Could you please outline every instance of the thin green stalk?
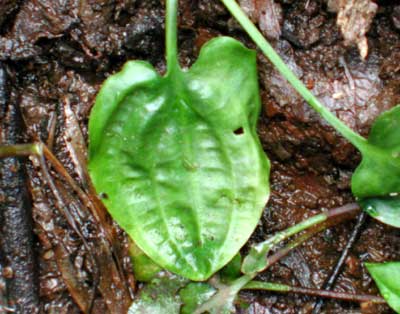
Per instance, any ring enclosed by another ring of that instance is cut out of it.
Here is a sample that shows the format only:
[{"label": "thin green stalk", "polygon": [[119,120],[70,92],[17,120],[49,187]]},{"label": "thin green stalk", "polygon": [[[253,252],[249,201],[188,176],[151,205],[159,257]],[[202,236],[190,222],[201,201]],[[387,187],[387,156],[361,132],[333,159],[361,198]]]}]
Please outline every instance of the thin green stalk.
[{"label": "thin green stalk", "polygon": [[234,299],[241,289],[252,280],[253,277],[250,275],[243,275],[228,285],[222,288],[207,301],[198,307],[192,314],[201,314],[206,312],[210,312],[212,309],[216,313],[222,313],[222,308],[223,310],[225,304],[231,303],[233,304]]},{"label": "thin green stalk", "polygon": [[[357,204],[351,203],[314,216],[274,235],[265,241],[258,244],[251,248],[249,254],[244,258],[241,269],[243,273],[256,275],[257,273],[262,271],[269,267],[271,260],[267,259],[266,255],[275,245],[302,231],[320,224],[345,214],[349,214],[360,209]],[[288,250],[300,245],[303,241],[307,240],[307,237],[300,237],[296,243],[296,239],[294,244],[289,244]],[[282,252],[286,252],[285,248]]]},{"label": "thin green stalk", "polygon": [[362,152],[367,143],[366,139],[359,135],[346,125],[328,110],[307,88],[287,66],[260,32],[250,20],[234,0],[221,0],[231,13],[245,30],[250,37],[254,41],[264,54],[300,95],[304,98],[306,102],[350,142]]},{"label": "thin green stalk", "polygon": [[321,223],[326,221],[329,217],[327,213],[321,213],[299,223],[283,231],[277,233],[277,234],[272,237],[273,240],[271,244],[275,245],[304,230]]},{"label": "thin green stalk", "polygon": [[35,143],[33,144],[22,144],[10,145],[0,146],[0,158],[4,158],[11,157],[20,156],[41,155],[42,153],[42,149],[40,145],[40,144]]},{"label": "thin green stalk", "polygon": [[287,229],[279,232],[274,235],[270,238],[265,241],[260,243],[253,247],[243,261],[241,269],[243,273],[250,274],[254,276],[259,272],[265,270],[268,266],[268,261],[266,257],[267,253],[276,245],[294,235],[302,231],[314,226],[322,223],[326,221],[328,217],[327,213],[324,213],[314,216]]},{"label": "thin green stalk", "polygon": [[[244,260],[242,266],[242,271],[244,274],[229,284],[220,288],[217,293],[213,295],[210,299],[201,305],[194,313],[195,314],[203,313],[212,309],[214,310],[223,308],[223,305],[233,301],[238,292],[244,287],[249,288],[248,284],[257,276],[259,272],[264,270],[268,266],[270,262],[267,258],[266,254],[272,247],[281,241],[304,230],[317,226],[317,230],[321,231],[324,227],[318,228],[318,226],[325,222],[343,215],[348,215],[359,210],[358,204],[352,203],[328,211],[324,213],[314,216],[298,224],[276,234],[269,239],[252,248]],[[308,238],[316,233],[312,231],[310,233],[305,235],[296,240],[287,247],[288,251],[305,242]],[[281,287],[282,289],[276,291],[283,291],[286,289]],[[275,285],[275,289],[279,286]]]},{"label": "thin green stalk", "polygon": [[256,290],[261,290],[278,292],[289,293],[296,293],[322,297],[331,298],[349,301],[362,303],[363,302],[380,303],[382,304],[387,302],[384,299],[378,296],[372,295],[362,295],[324,290],[315,289],[302,287],[298,287],[275,283],[267,282],[255,281],[251,281],[243,287],[243,289]]},{"label": "thin green stalk", "polygon": [[166,7],[166,50],[167,72],[167,76],[169,76],[176,72],[179,68],[178,54],[177,41],[177,24],[178,0],[167,0]]},{"label": "thin green stalk", "polygon": [[360,209],[357,203],[350,203],[343,206],[333,209],[328,212],[328,219],[323,223],[321,223],[307,230],[302,234],[297,237],[289,243],[284,247],[280,249],[274,254],[268,257],[266,263],[266,269],[277,262],[295,248],[301,245],[310,238],[316,234],[328,228],[333,225],[335,225],[344,219],[349,218],[357,213]]}]

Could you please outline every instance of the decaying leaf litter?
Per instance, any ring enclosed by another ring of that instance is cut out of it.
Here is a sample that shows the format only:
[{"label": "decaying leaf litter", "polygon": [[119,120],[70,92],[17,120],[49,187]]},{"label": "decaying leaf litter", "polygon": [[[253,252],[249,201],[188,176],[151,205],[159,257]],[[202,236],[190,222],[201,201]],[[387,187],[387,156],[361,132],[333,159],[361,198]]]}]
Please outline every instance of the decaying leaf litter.
[{"label": "decaying leaf litter", "polygon": [[[272,94],[273,88],[270,89],[272,93],[263,92],[264,99],[263,103],[266,108],[266,115],[261,119],[270,118],[268,125],[273,127],[266,129],[265,124],[262,120],[259,128],[262,139],[264,143],[268,142],[269,151],[274,155],[273,177],[275,176],[277,180],[273,180],[276,190],[282,189],[281,203],[287,202],[288,208],[278,208],[274,211],[267,213],[279,219],[264,221],[267,233],[282,229],[289,224],[291,219],[298,221],[302,220],[302,213],[298,211],[298,207],[302,207],[316,211],[321,206],[331,207],[342,204],[349,200],[349,195],[340,191],[345,189],[352,164],[347,157],[351,156],[350,160],[354,157],[350,147],[343,144],[343,142],[330,131],[324,125],[320,126],[316,117],[298,98],[296,101],[296,94],[292,93],[286,93],[285,95],[291,95],[292,100],[282,104],[274,100],[272,97],[285,101],[285,96],[279,93],[279,89],[285,88],[283,81],[278,79],[268,84],[275,87],[275,94]],[[339,87],[344,88],[354,85],[354,81],[361,86],[369,82],[373,82],[378,85],[378,91],[365,88],[373,96],[364,96],[375,100],[367,103],[371,106],[367,110],[358,104],[358,100],[353,103],[344,102],[347,107],[343,110],[343,104],[338,104],[336,98],[340,96],[340,92],[336,94],[332,101],[327,97],[327,101],[332,103],[333,109],[338,108],[337,112],[345,118],[350,124],[354,123],[356,129],[366,132],[371,121],[384,106],[387,108],[396,103],[396,85],[396,72],[397,74],[395,65],[391,65],[390,60],[396,61],[396,50],[388,49],[385,44],[386,38],[392,38],[396,41],[396,32],[393,28],[391,20],[395,17],[390,12],[377,17],[381,23],[375,25],[377,34],[373,35],[377,42],[376,47],[373,47],[372,54],[370,62],[366,64],[363,76],[376,79],[366,79],[358,81],[358,74],[354,77],[354,73],[359,73],[362,69],[361,63],[352,64],[353,58],[357,59],[357,53],[351,50],[349,51],[342,46],[338,33],[329,34],[333,43],[331,51],[326,45],[332,44],[326,42],[326,36],[320,35],[320,41],[325,42],[317,45],[308,51],[303,51],[295,39],[309,38],[310,36],[302,37],[302,34],[298,34],[293,38],[293,34],[283,35],[282,43],[278,44],[280,50],[292,54],[292,59],[291,63],[299,70],[303,71],[303,76],[314,78],[311,65],[316,68],[319,63],[311,64],[310,59],[315,61],[321,58],[321,54],[317,54],[318,50],[326,53],[322,56],[326,59],[325,66],[329,75],[325,80],[331,84],[340,84]],[[93,75],[86,73],[85,66],[86,68],[88,63],[76,58],[72,60],[66,60],[61,65],[58,63],[51,66],[44,67],[40,62],[41,66],[36,65],[36,74],[29,78],[25,78],[24,87],[30,87],[22,93],[25,101],[25,110],[29,113],[31,113],[33,118],[37,118],[36,128],[43,127],[43,121],[54,121],[54,119],[43,119],[46,110],[39,111],[32,103],[31,99],[38,101],[37,99],[46,100],[42,103],[52,104],[58,100],[61,104],[62,97],[49,93],[45,87],[55,85],[46,82],[49,71],[45,71],[49,68],[53,78],[60,78],[61,83],[54,89],[65,90],[63,83],[67,82],[71,94],[78,90],[82,90],[80,86],[86,85],[90,93],[94,93],[98,85],[93,87]],[[195,13],[190,14],[191,10],[187,9],[187,5],[183,5],[183,11],[182,15],[183,27],[186,31],[183,36],[183,47],[192,47],[194,41],[202,42],[201,36],[209,36],[221,32],[225,34],[229,28],[238,35],[242,36],[235,25],[231,23],[226,23],[227,13],[219,6],[215,6],[205,1],[200,1],[197,8],[193,9]],[[304,14],[305,3],[291,4],[285,4],[287,11],[286,16],[307,16],[309,21],[310,19],[326,15],[318,11],[320,7],[315,8],[315,4],[311,1],[306,8],[312,11],[314,5],[314,12]],[[87,100],[87,93],[81,93],[83,101],[79,99],[72,99],[72,107],[82,125],[83,132],[85,133],[84,118],[90,104],[91,99]],[[319,80],[306,79],[310,86],[315,85],[314,88],[325,88],[326,95],[331,95],[328,91],[336,86],[332,87],[320,84]],[[299,263],[303,267],[307,266],[313,270],[317,267],[312,262],[318,262],[311,258],[311,262],[306,260],[307,256],[306,248],[300,251],[303,256],[304,263]],[[148,34],[143,34],[135,39],[139,42],[147,36],[157,38],[163,32],[151,30],[148,26]],[[93,61],[93,69],[94,68],[105,69],[110,60],[105,57],[97,59],[103,62]],[[61,45],[59,40],[55,38],[55,43],[39,42],[39,47],[49,45],[58,45],[62,46],[58,51],[62,51],[66,47],[67,51],[71,51],[67,45]],[[378,235],[383,233],[385,237],[396,236],[395,234],[389,235],[382,231],[378,231],[383,227],[379,226],[370,227],[363,233],[368,233],[368,229],[373,228],[372,234]],[[339,62],[332,56],[333,48],[343,51],[345,58]],[[281,302],[286,304],[289,308],[291,303],[291,298],[286,297],[279,301],[281,297],[275,297],[277,305]],[[159,54],[153,61],[159,68],[163,69],[162,60],[162,54]],[[314,41],[319,30],[320,34],[324,27],[323,25],[313,24],[316,25],[313,30]],[[185,49],[182,58],[184,63],[189,61],[190,52]],[[131,59],[135,53],[137,57],[143,58],[147,51],[131,52]],[[296,210],[296,214],[291,216],[279,218],[280,212],[285,212],[283,216],[289,212]],[[390,256],[391,248],[386,248],[387,250],[379,259],[391,258]],[[261,71],[267,73],[272,73],[268,65],[261,66]],[[69,71],[66,79],[62,74],[62,66],[66,66]],[[323,71],[315,70],[314,73],[321,77],[321,81],[324,82],[324,75]],[[274,198],[279,200],[279,197],[273,195],[271,206],[280,207],[279,202],[274,204]],[[191,33],[190,28],[194,25],[198,26],[199,31]],[[333,146],[333,154],[331,155],[321,153],[320,150],[325,151],[330,151]],[[49,59],[57,55],[54,49],[50,55],[44,55]],[[268,136],[262,136],[264,130],[271,135],[275,135],[275,141],[273,141],[274,137]],[[334,23],[334,16],[325,19],[333,25]],[[289,258],[289,262],[285,262],[289,268],[294,267]],[[225,22],[221,24],[217,17],[221,18],[225,17]],[[302,21],[297,21],[291,23],[307,23],[307,18]],[[40,61],[28,61],[28,64],[38,64]],[[287,105],[291,101],[300,104],[292,106]],[[121,61],[119,55],[110,57]],[[153,20],[157,20],[157,14],[151,15]],[[102,45],[98,45],[96,49],[103,51]],[[41,82],[35,81],[35,76],[41,78]],[[143,12],[152,9],[142,7]],[[62,55],[68,58],[68,54],[62,54],[58,52],[58,55]],[[273,75],[264,75],[270,80]],[[325,274],[321,271],[316,278]],[[97,85],[101,82],[102,79],[97,79]],[[261,234],[260,240],[262,237],[262,229],[257,232]],[[275,275],[279,277],[279,268]],[[65,157],[58,157],[65,162]],[[364,243],[357,245],[362,246],[368,246]],[[316,284],[309,279],[309,284]],[[321,247],[327,246],[325,241]],[[377,67],[371,73],[373,66]],[[88,104],[85,110],[84,102]],[[375,249],[375,259],[378,260]],[[134,29],[141,29],[137,25]],[[58,123],[49,123],[50,126]],[[255,308],[259,308],[259,305],[254,305]],[[81,50],[86,51],[87,46]],[[80,50],[80,48],[72,47],[74,49]],[[316,151],[317,157],[312,153]],[[350,84],[345,84],[347,79]],[[150,8],[153,4],[147,4]],[[386,73],[387,69],[393,69]],[[330,251],[336,251],[331,247]],[[123,15],[118,18],[125,18]],[[323,264],[324,256],[321,259]],[[185,28],[185,24],[190,27]],[[18,99],[22,95],[17,95]],[[278,163],[275,161],[285,161]],[[340,233],[340,229],[335,231]],[[330,260],[335,260],[332,256]],[[314,281],[319,282],[314,277]],[[383,33],[387,35],[382,37]],[[100,36],[97,38],[106,38]],[[68,62],[72,62],[69,64],[64,64]],[[365,249],[364,253],[369,251]],[[75,64],[71,61],[78,62]],[[38,68],[42,69],[41,73]],[[381,246],[386,243],[382,242]],[[316,43],[320,43],[317,39]],[[41,88],[37,88],[38,84]],[[360,95],[362,95],[360,87]],[[371,241],[367,243],[371,245]],[[350,94],[353,89],[350,89]],[[300,278],[307,276],[300,276]],[[58,136],[55,137],[59,140]]]}]

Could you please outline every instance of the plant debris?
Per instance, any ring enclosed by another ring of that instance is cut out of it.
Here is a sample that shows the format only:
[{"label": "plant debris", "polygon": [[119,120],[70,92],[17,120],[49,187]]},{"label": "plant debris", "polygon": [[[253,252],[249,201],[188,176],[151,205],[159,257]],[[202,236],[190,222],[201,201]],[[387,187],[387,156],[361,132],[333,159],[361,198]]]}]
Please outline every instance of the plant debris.
[{"label": "plant debris", "polygon": [[339,27],[347,45],[357,45],[361,58],[366,59],[368,52],[368,43],[366,34],[370,28],[373,19],[378,9],[378,5],[371,0],[328,0],[328,6],[331,11],[338,13],[337,18],[337,24]]},{"label": "plant debris", "polygon": [[260,29],[265,36],[269,39],[273,39],[278,40],[282,32],[281,27],[283,20],[282,10],[281,6],[277,1],[271,0],[239,0],[240,5],[253,21],[258,24]]}]

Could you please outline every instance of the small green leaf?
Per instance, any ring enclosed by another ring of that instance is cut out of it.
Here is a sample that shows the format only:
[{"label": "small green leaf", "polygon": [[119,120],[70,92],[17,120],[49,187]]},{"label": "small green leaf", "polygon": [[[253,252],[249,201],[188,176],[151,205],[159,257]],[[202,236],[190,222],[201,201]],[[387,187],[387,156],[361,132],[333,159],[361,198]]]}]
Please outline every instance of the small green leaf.
[{"label": "small green leaf", "polygon": [[256,126],[260,105],[255,52],[246,48],[238,41],[224,36],[211,41],[204,46],[196,63],[187,71],[176,69],[172,74],[161,78],[149,64],[142,62],[128,62],[121,71],[106,80],[97,98],[89,120],[89,170],[97,192],[108,196],[103,201],[113,217],[147,255],[161,266],[184,277],[198,281],[205,280],[231,260],[247,240],[255,228],[269,196],[269,174],[270,164],[263,151],[256,132]]},{"label": "small green leaf", "polygon": [[160,273],[158,277],[153,279],[149,284],[144,286],[130,308],[128,314],[179,314],[182,303],[178,292],[183,287],[188,284],[188,280],[181,277],[164,272],[165,273]]},{"label": "small green leaf", "polygon": [[244,275],[231,282],[224,284],[217,279],[215,286],[219,289],[213,294],[194,311],[191,313],[196,314],[208,313],[213,314],[229,314],[235,312],[235,308],[234,303],[239,292],[252,278],[252,276]]},{"label": "small green leaf", "polygon": [[267,255],[276,243],[273,236],[265,241],[252,246],[248,254],[244,259],[242,264],[241,269],[244,274],[255,274],[262,271],[263,269],[267,267]]},{"label": "small green leaf", "polygon": [[132,264],[135,280],[143,282],[147,282],[154,278],[162,269],[159,265],[158,265],[152,260],[132,241],[129,247],[129,253],[131,258]]},{"label": "small green leaf", "polygon": [[220,270],[218,274],[223,282],[228,282],[236,279],[241,276],[241,271],[242,257],[240,253],[238,253],[225,267]]},{"label": "small green leaf", "polygon": [[369,215],[378,220],[384,223],[395,227],[400,228],[400,197],[379,197],[373,198],[362,199],[358,201],[360,205]]},{"label": "small green leaf", "polygon": [[383,297],[394,310],[398,313],[400,313],[400,262],[389,262],[385,263],[366,263],[366,267],[371,274],[377,285]]},{"label": "small green leaf", "polygon": [[362,151],[363,160],[353,175],[352,180],[352,190],[354,195],[359,198],[361,206],[373,217],[385,223],[393,226],[400,227],[400,199],[398,195],[400,191],[400,106],[396,106],[378,117],[372,127],[367,143],[358,148]]},{"label": "small green leaf", "polygon": [[186,287],[182,288],[179,293],[183,304],[180,314],[193,314],[197,307],[205,302],[211,298],[217,290],[210,285],[206,283],[189,283]]}]

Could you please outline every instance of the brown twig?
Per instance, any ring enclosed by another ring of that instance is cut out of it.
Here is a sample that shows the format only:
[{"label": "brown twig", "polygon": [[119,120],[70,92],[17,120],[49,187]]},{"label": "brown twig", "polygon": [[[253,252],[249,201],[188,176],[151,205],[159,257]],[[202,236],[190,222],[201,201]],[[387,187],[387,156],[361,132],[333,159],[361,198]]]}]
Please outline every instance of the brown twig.
[{"label": "brown twig", "polygon": [[64,237],[57,228],[56,224],[49,224],[50,219],[46,216],[53,210],[50,207],[47,195],[45,193],[45,189],[35,187],[31,182],[31,194],[35,208],[34,208],[36,219],[36,227],[43,240],[44,234],[47,242],[51,243],[52,250],[54,253],[54,261],[56,262],[60,275],[72,298],[83,313],[87,313],[91,306],[93,298],[87,288],[86,284],[83,280],[79,280],[80,276],[78,276],[69,252],[67,250]]},{"label": "brown twig", "polygon": [[[367,214],[363,211],[358,215],[356,224],[349,238],[347,243],[340,256],[332,272],[324,284],[323,283],[322,289],[327,290],[331,290],[333,287],[339,275],[348,256],[350,251],[359,235],[361,231],[363,225],[366,219]],[[313,310],[312,314],[319,314],[325,302],[321,299],[314,303]]]},{"label": "brown twig", "polygon": [[56,129],[57,119],[57,115],[54,113],[56,112],[51,112],[50,115],[47,129],[48,133],[46,144],[50,151],[51,150],[53,149],[55,135]]},{"label": "brown twig", "polygon": [[[74,180],[60,162],[44,144],[38,142],[38,149],[41,153],[52,165],[59,175],[61,175],[64,179],[77,195],[84,206],[89,209],[101,228],[103,229],[103,233],[110,244],[112,249],[109,253],[108,245],[104,247],[104,253],[111,256],[115,254],[116,258],[111,262],[116,264],[119,277],[126,281],[128,281],[123,271],[123,268],[120,262],[120,258],[122,255],[120,246],[117,242],[113,232],[112,227],[108,221],[106,209],[95,193],[95,190],[88,176],[86,167],[83,168],[88,179],[87,184],[88,193],[84,192],[78,184]],[[133,298],[133,290],[129,284],[128,289],[130,298]]]},{"label": "brown twig", "polygon": [[[101,273],[99,280],[98,288],[103,296],[106,305],[112,313],[125,313],[133,296],[133,290],[130,284],[134,282],[131,277],[127,278],[124,273],[120,260],[122,256],[119,244],[116,241],[111,224],[107,219],[106,209],[94,193],[86,193],[74,180],[64,167],[48,148],[42,143],[36,143],[34,144],[25,144],[6,147],[0,147],[0,158],[16,152],[20,155],[26,156],[30,155],[37,156],[32,160],[39,160],[42,172],[56,199],[59,209],[76,232],[82,239],[82,232],[79,230],[70,214],[65,209],[65,203],[52,178],[47,167],[46,161],[48,161],[56,171],[75,193],[83,206],[89,209],[101,231],[101,233],[105,238],[101,237],[93,244],[96,249],[88,250],[89,253],[94,255],[96,263]],[[112,286],[122,293],[116,295],[109,293]],[[88,191],[94,191],[94,189],[89,181]]]},{"label": "brown twig", "polygon": [[[93,274],[94,284],[96,287],[99,280],[99,275],[96,258],[91,248],[87,242],[81,230],[76,223],[74,218],[72,214],[70,213],[69,208],[50,174],[45,160],[43,155],[33,157],[32,161],[35,165],[36,160],[39,164],[45,180],[56,200],[56,204],[57,208],[67,221],[70,226],[79,237],[81,240],[89,255],[93,265]],[[95,295],[96,289],[93,289],[89,300],[84,300],[87,302],[83,302],[75,296],[80,296],[80,294],[72,293],[71,294],[84,313],[90,313],[93,306]],[[63,277],[66,282],[66,284],[69,288],[77,286],[76,284],[69,282],[72,280],[71,276],[68,277],[64,276]],[[56,248],[56,254],[62,247],[61,243],[57,244],[59,244]],[[58,266],[65,266],[66,261],[62,261],[63,264]],[[67,257],[62,256],[61,261]],[[69,266],[69,271],[71,268]]]},{"label": "brown twig", "polygon": [[[7,309],[14,308],[17,313],[24,314],[32,314],[37,313],[39,302],[36,267],[33,246],[33,234],[31,216],[31,208],[28,195],[26,188],[23,167],[21,161],[14,157],[5,159],[0,161],[0,189],[4,194],[0,196],[0,230],[1,234],[0,239],[0,246],[2,258],[0,262],[4,265],[6,288],[6,294],[8,305],[2,305],[2,307]],[[9,101],[6,89],[7,81],[5,69],[0,62],[0,128],[2,132],[0,134],[0,140],[2,144],[13,144],[17,142],[21,128],[21,121],[18,108]]]}]

